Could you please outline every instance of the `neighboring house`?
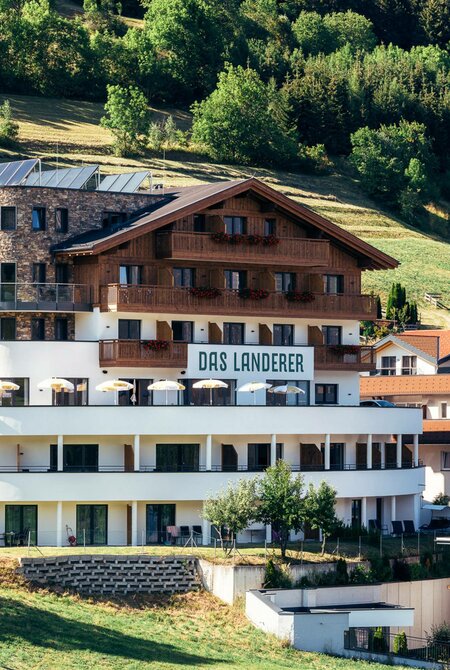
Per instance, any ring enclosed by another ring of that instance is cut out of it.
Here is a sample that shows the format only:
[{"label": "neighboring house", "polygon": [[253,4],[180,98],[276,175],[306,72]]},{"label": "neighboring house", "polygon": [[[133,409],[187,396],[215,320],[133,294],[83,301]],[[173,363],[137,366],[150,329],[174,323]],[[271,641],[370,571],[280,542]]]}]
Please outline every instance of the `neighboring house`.
[{"label": "neighboring house", "polygon": [[[426,466],[426,486],[423,496],[424,503],[430,503],[440,493],[450,494],[450,331],[429,330],[421,331],[408,331],[404,334],[387,336],[374,345],[376,356],[376,372],[369,375],[362,375],[360,380],[361,400],[372,398],[388,400],[399,406],[421,408],[423,415],[423,433],[419,439],[420,458]],[[403,438],[406,443],[411,442],[411,435]],[[423,520],[428,521],[430,513],[423,514]]]},{"label": "neighboring house", "polygon": [[[359,344],[359,321],[376,318],[376,300],[360,291],[362,270],[386,270],[397,266],[394,259],[255,178],[216,182],[164,191],[140,189],[145,173],[101,176],[97,166],[40,172],[36,160],[0,165],[0,380],[17,384],[17,390],[3,392],[0,419],[0,530],[23,538],[31,530],[33,541],[48,545],[66,542],[65,528],[82,543],[110,545],[185,541],[193,531],[198,542],[209,543],[212,531],[201,515],[204,499],[230,482],[253,477],[281,457],[304,476],[306,485],[327,479],[336,489],[338,517],[356,527],[375,519],[390,529],[391,520],[418,519],[425,472],[419,464],[418,437],[422,429],[422,413],[418,409],[360,407],[359,372],[375,370],[373,349]],[[299,394],[249,393],[238,391],[244,383],[256,381],[273,385],[295,385]],[[71,384],[72,393],[38,389],[39,382],[50,377],[61,377]],[[102,392],[96,387],[115,378],[132,384],[130,391]],[[161,391],[147,388],[160,379],[183,384],[184,389]],[[211,378],[222,381],[222,389],[196,389],[196,383]],[[271,529],[258,528],[255,538],[271,537]],[[410,446],[397,436],[414,433]],[[247,530],[238,540],[252,540],[253,534]]]}]

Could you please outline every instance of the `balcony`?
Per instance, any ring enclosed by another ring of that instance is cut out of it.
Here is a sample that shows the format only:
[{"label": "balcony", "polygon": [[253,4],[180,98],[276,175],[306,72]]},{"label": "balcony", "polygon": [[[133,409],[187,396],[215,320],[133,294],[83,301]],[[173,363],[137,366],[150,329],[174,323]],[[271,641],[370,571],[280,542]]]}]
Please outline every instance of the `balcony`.
[{"label": "balcony", "polygon": [[193,294],[189,288],[179,288],[163,286],[110,284],[101,288],[101,310],[115,312],[143,312],[246,316],[250,315],[276,317],[291,316],[295,318],[309,317],[313,318],[330,317],[368,320],[376,318],[376,303],[374,295],[365,295],[323,294],[319,293],[311,294],[312,299],[307,301],[290,301],[284,293],[272,291],[265,298],[257,300],[241,297],[238,291],[222,289],[214,297],[202,297]]},{"label": "balcony", "polygon": [[335,346],[319,345],[314,347],[314,365],[316,370],[334,370],[357,371],[361,372],[366,371],[373,371],[376,367],[376,358],[374,348],[370,346],[348,345],[337,345]]},{"label": "balcony", "polygon": [[90,290],[88,286],[77,284],[55,283],[1,283],[0,288],[0,311],[28,310],[33,311],[60,311],[65,312],[78,311],[82,312],[91,310]]},{"label": "balcony", "polygon": [[151,348],[151,342],[140,340],[101,340],[99,343],[99,351],[100,367],[143,367],[182,368],[187,367],[187,343],[168,341],[165,344],[166,348],[156,350]]},{"label": "balcony", "polygon": [[250,244],[245,241],[239,244],[215,241],[210,233],[202,233],[178,231],[165,231],[156,233],[156,257],[175,260],[198,261],[210,260],[229,263],[235,262],[251,264],[298,266],[327,266],[329,262],[329,241],[298,238],[280,238],[277,244],[271,245],[263,242],[264,238],[260,238],[260,243]]}]

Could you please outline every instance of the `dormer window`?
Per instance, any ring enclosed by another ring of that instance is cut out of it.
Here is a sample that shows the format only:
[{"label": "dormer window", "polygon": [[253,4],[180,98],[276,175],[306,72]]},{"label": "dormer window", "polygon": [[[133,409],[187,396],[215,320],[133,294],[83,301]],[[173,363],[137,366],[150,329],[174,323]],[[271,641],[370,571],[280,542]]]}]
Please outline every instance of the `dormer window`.
[{"label": "dormer window", "polygon": [[225,232],[231,235],[246,234],[246,218],[237,216],[224,216]]},{"label": "dormer window", "polygon": [[269,236],[276,235],[276,219],[272,218],[269,218],[264,220],[264,236]]}]

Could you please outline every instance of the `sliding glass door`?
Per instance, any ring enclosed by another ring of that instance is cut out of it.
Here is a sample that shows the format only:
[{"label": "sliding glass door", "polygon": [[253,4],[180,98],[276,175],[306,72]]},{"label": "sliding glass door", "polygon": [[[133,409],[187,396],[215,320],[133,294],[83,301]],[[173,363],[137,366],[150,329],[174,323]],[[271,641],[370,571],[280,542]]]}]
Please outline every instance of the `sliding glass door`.
[{"label": "sliding glass door", "polygon": [[156,444],[156,469],[160,471],[169,472],[199,472],[199,444]]},{"label": "sliding glass door", "polygon": [[77,544],[96,545],[107,545],[107,505],[77,505],[76,512],[76,524]]},{"label": "sliding glass door", "polygon": [[28,543],[28,533],[31,532],[30,539],[32,544],[37,544],[37,505],[5,505],[5,531],[11,535],[7,536],[13,544],[16,538],[21,544]]},{"label": "sliding glass door", "polygon": [[146,509],[146,544],[161,544],[168,540],[167,527],[171,526],[175,526],[175,520],[176,504],[147,504]]}]

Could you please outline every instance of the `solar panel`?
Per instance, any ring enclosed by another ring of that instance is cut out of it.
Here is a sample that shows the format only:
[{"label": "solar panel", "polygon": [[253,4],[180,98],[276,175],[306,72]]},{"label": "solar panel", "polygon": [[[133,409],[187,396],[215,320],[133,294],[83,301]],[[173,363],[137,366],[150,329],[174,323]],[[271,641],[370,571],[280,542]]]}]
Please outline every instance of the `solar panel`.
[{"label": "solar panel", "polygon": [[40,173],[34,173],[29,176],[26,182],[26,186],[37,186],[57,188],[81,189],[85,185],[98,169],[99,165],[91,165],[79,168],[66,168],[54,170],[45,170]]},{"label": "solar panel", "polygon": [[107,192],[134,193],[148,176],[149,172],[147,171],[142,171],[140,172],[127,173],[116,175],[108,175],[103,178],[97,190]]},{"label": "solar panel", "polygon": [[17,161],[0,164],[0,186],[13,185],[20,185],[38,163],[38,159],[29,159],[21,161]]}]

